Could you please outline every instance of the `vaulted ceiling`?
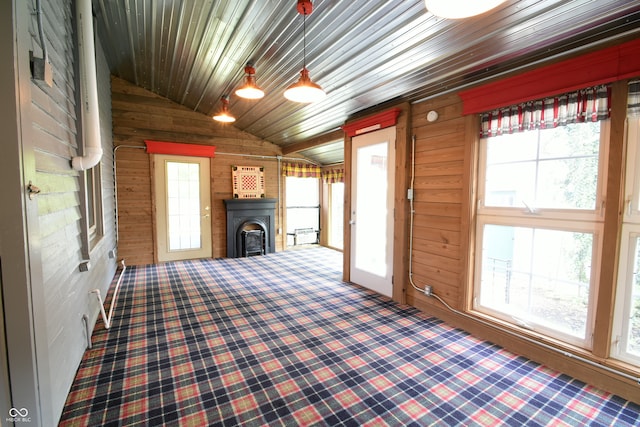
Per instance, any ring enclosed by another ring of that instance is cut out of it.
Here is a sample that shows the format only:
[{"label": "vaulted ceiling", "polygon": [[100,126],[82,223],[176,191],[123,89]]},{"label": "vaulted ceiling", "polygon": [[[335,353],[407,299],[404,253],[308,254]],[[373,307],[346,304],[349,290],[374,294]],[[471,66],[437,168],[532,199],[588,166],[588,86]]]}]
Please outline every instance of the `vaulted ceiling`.
[{"label": "vaulted ceiling", "polygon": [[[328,95],[324,100],[314,104],[298,104],[285,99],[282,92],[297,80],[303,63],[303,19],[296,9],[297,0],[94,0],[98,31],[112,74],[201,113],[212,116],[219,110],[221,95],[230,94],[230,111],[237,119],[235,127],[286,148],[301,147],[301,153],[325,165],[342,159],[340,128],[346,119],[358,112],[390,100],[417,101],[464,88],[537,65],[640,37],[640,1],[622,0],[508,0],[497,8],[483,15],[462,20],[448,20],[437,17],[426,10],[423,0],[313,0],[314,11],[306,20],[306,63],[313,81],[321,85]],[[257,102],[238,98],[232,94],[242,81],[246,62],[254,62],[258,84],[267,94]]]}]

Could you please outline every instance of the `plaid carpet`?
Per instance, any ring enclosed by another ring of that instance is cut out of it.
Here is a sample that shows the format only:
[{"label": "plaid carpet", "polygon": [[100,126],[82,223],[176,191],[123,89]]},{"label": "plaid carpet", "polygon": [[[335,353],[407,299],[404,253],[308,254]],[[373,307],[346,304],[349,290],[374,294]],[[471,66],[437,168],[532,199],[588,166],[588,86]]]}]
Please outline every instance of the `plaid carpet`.
[{"label": "plaid carpet", "polygon": [[396,304],[372,292],[341,282],[341,254],[322,247],[249,258],[187,261],[126,269],[110,331],[105,331],[100,320],[93,337],[93,349],[86,352],[66,404],[60,425],[102,426],[139,425],[234,426],[238,425],[435,426],[535,426],[554,425],[631,426],[640,424],[640,407],[474,338],[412,308]]}]

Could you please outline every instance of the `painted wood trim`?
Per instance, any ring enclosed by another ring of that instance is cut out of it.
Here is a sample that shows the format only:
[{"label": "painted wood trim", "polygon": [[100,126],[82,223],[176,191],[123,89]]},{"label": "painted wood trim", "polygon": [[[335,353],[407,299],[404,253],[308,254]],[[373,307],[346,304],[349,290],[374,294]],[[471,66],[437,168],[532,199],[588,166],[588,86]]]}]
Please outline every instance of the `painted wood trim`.
[{"label": "painted wood trim", "polygon": [[388,110],[371,115],[345,124],[342,128],[348,136],[352,137],[393,126],[397,124],[398,117],[402,111],[402,108],[393,108]]},{"label": "painted wood trim", "polygon": [[202,157],[214,157],[216,147],[207,145],[190,144],[171,142],[145,140],[146,150],[148,154],[160,154],[185,156]]}]

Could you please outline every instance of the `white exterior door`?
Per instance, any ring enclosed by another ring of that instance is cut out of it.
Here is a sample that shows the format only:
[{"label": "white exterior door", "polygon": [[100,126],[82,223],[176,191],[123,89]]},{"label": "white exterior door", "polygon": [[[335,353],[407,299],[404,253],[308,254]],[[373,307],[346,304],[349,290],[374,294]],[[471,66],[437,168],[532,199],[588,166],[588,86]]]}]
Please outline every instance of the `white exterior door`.
[{"label": "white exterior door", "polygon": [[155,167],[157,256],[159,261],[169,261],[212,257],[212,252],[210,186],[210,158],[158,155],[154,155]]},{"label": "white exterior door", "polygon": [[391,297],[393,288],[393,239],[395,164],[395,140],[396,126],[352,138],[352,181],[350,223],[351,227],[351,250],[350,281]]}]

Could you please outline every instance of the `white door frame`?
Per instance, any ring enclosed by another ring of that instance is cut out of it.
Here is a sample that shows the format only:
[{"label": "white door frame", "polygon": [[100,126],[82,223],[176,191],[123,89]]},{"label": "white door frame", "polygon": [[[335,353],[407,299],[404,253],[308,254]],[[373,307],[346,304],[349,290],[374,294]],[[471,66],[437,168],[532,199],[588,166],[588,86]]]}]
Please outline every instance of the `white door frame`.
[{"label": "white door frame", "polygon": [[[156,238],[156,257],[159,262],[212,257],[212,228],[210,174],[210,158],[156,154],[154,158],[154,185],[156,205],[155,214]],[[200,241],[200,248],[194,249],[170,250],[167,213],[167,189],[166,166],[168,162],[198,164],[200,171]]]}]

